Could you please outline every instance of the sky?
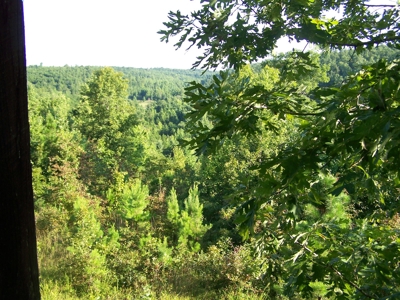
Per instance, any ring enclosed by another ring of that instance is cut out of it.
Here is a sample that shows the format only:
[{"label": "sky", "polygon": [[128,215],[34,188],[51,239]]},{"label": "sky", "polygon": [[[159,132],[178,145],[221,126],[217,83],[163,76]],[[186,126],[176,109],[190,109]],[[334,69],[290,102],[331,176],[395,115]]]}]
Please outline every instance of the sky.
[{"label": "sky", "polygon": [[62,66],[66,65],[121,66],[143,68],[153,68],[157,67],[189,69],[200,53],[196,49],[189,51],[182,49],[176,52],[173,43],[161,43],[158,31],[163,28],[163,22],[167,21],[168,12],[179,10],[183,12],[189,12],[197,8],[200,1],[178,0],[60,0],[24,0],[25,29],[27,65]]},{"label": "sky", "polygon": [[[182,0],[24,0],[25,29],[27,65],[62,66],[66,65],[73,66],[79,65],[90,66],[120,66],[142,68],[166,68],[189,69],[201,53],[198,49],[193,48],[188,51],[184,49],[175,50],[173,43],[161,43],[158,31],[163,28],[163,22],[167,21],[168,12],[179,10],[183,13],[188,13],[198,8],[200,1]],[[278,51],[288,51],[297,46],[281,40]],[[372,0],[376,2],[384,1],[390,3],[394,0]]]},{"label": "sky", "polygon": [[[164,27],[162,23],[168,20],[168,12],[179,10],[183,13],[188,13],[200,7],[200,1],[182,0],[24,0],[25,30],[27,65],[60,66],[68,65],[73,66],[79,65],[102,66],[120,66],[142,68],[163,68],[190,69],[196,58],[203,53],[196,48],[176,50],[172,43],[159,42],[161,35],[156,33]],[[281,44],[289,50],[294,47],[288,45],[283,42]]]}]

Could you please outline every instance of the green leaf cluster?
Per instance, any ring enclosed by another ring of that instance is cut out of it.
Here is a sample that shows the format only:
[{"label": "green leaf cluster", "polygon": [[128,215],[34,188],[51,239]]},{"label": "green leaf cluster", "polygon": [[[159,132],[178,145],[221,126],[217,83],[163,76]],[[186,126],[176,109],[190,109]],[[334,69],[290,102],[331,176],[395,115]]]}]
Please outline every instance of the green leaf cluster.
[{"label": "green leaf cluster", "polygon": [[[395,297],[399,294],[398,276],[399,267],[397,231],[399,227],[393,223],[399,211],[398,200],[399,167],[398,163],[399,125],[399,60],[388,57],[363,62],[342,77],[340,85],[337,78],[327,85],[327,67],[320,64],[318,54],[310,52],[297,51],[268,60],[281,37],[314,45],[326,57],[332,49],[352,48],[355,55],[361,55],[381,44],[399,49],[398,7],[394,4],[371,4],[365,1],[227,1],[202,1],[202,7],[188,15],[171,12],[160,39],[167,41],[175,36],[179,36],[178,49],[186,42],[203,50],[203,54],[192,66],[206,69],[226,68],[213,78],[210,84],[191,83],[186,89],[186,101],[193,109],[188,115],[188,127],[194,137],[186,142],[200,154],[214,155],[229,140],[250,139],[267,131],[278,135],[285,126],[293,128],[293,133],[285,138],[275,151],[268,151],[252,168],[252,185],[245,184],[232,194],[237,210],[237,223],[244,238],[254,237],[257,252],[265,262],[266,285],[271,297],[277,297],[275,286],[283,286],[281,291],[289,297],[353,299],[367,298],[374,299]],[[263,85],[254,80],[246,64],[265,58],[271,85]],[[326,16],[331,10],[340,12],[341,16],[330,18]]]}]

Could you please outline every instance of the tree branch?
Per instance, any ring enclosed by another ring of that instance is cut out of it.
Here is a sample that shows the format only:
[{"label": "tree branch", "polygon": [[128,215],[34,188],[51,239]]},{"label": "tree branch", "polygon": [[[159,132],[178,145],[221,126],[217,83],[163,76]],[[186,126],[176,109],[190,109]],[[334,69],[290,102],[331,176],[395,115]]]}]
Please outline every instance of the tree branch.
[{"label": "tree branch", "polygon": [[394,36],[396,37],[386,38],[380,38],[380,39],[363,42],[360,41],[352,43],[333,42],[329,44],[336,46],[352,47],[367,46],[377,44],[385,43],[387,42],[400,41],[400,36]]},{"label": "tree branch", "polygon": [[[312,250],[302,243],[298,241],[294,241],[294,243],[300,245],[300,247],[309,252],[313,256],[312,260],[318,264],[322,266],[327,267],[332,270],[344,281],[348,283],[361,293],[366,297],[370,299],[375,299],[378,298],[374,295],[372,296],[361,289],[357,284],[343,276],[341,272],[331,265],[316,261],[313,259],[319,256]],[[295,238],[291,235],[288,235],[293,239]]]},{"label": "tree branch", "polygon": [[376,295],[372,296],[368,294],[364,291],[357,285],[352,281],[343,276],[337,269],[330,265],[324,264],[322,262],[322,265],[331,269],[332,270],[343,280],[347,282],[366,297],[372,299],[376,299]]},{"label": "tree branch", "polygon": [[364,4],[365,7],[387,7],[394,8],[398,5],[388,4]]},{"label": "tree branch", "polygon": [[320,113],[304,113],[289,111],[283,111],[284,114],[289,114],[299,116],[317,116],[321,115],[321,111]]}]

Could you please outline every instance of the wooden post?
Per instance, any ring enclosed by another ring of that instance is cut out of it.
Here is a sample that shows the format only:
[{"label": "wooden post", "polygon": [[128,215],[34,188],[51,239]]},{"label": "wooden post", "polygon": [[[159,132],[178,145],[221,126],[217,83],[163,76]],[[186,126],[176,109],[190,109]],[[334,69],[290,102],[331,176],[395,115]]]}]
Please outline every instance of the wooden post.
[{"label": "wooden post", "polygon": [[15,300],[41,299],[39,286],[33,197],[32,184],[32,176],[30,160],[30,145],[27,98],[27,86],[23,8],[22,0],[0,0],[0,299]]}]

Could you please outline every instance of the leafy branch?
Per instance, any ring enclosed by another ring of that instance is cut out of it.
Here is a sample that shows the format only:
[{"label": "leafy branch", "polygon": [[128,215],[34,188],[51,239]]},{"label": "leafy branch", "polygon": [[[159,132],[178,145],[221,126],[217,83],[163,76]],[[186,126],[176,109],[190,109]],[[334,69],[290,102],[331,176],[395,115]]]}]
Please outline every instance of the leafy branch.
[{"label": "leafy branch", "polygon": [[400,41],[400,36],[396,36],[394,37],[383,38],[383,37],[377,39],[363,42],[362,41],[352,42],[330,42],[329,44],[332,46],[349,47],[353,47],[355,48],[363,46],[371,46],[380,44],[384,43]]}]

